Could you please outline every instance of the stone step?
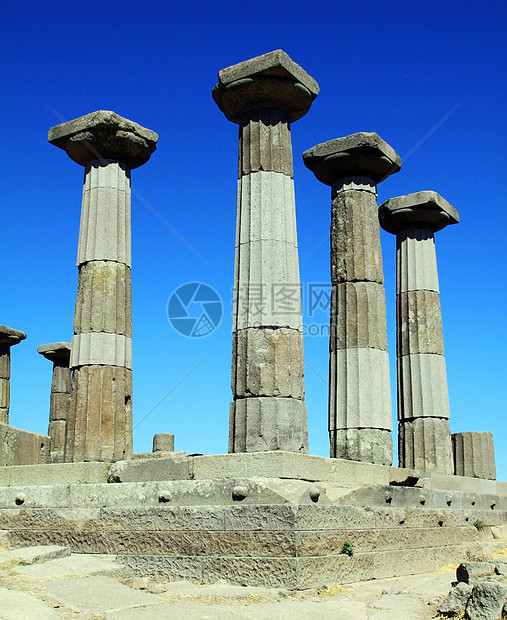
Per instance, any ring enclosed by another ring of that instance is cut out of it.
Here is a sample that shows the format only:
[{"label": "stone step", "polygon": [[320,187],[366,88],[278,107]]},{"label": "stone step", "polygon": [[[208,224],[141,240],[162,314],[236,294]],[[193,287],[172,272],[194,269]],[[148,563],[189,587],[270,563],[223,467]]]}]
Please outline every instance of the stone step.
[{"label": "stone step", "polygon": [[69,546],[49,545],[37,545],[4,551],[0,553],[0,564],[5,563],[5,564],[16,563],[22,563],[37,564],[64,557],[70,556],[71,552]]}]

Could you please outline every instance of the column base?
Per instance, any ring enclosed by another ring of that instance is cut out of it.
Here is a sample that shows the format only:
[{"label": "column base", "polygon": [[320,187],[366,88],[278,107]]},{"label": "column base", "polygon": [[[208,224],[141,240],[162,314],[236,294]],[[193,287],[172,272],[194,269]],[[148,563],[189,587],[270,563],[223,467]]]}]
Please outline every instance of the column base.
[{"label": "column base", "polygon": [[367,428],[352,428],[350,429],[340,429],[329,431],[330,439],[330,454],[331,458],[339,458],[391,466],[392,462],[393,446],[392,434],[390,430]]},{"label": "column base", "polygon": [[74,370],[72,391],[71,395],[65,442],[65,462],[100,461],[113,461],[131,459],[133,450],[132,429],[132,372],[124,367],[94,365],[81,367]]},{"label": "column base", "polygon": [[421,471],[431,471],[446,474],[453,474],[454,471],[449,423],[447,419],[424,417],[399,422],[399,434],[398,438],[399,452],[399,467],[413,469]]},{"label": "column base", "polygon": [[238,399],[230,404],[230,410],[229,452],[253,452],[281,450],[308,454],[308,441],[307,408],[304,401],[290,398],[260,397]]},{"label": "column base", "polygon": [[456,475],[473,477],[494,480],[496,479],[496,471],[493,438],[493,434],[489,432],[463,432],[452,434],[452,443],[455,471]]}]

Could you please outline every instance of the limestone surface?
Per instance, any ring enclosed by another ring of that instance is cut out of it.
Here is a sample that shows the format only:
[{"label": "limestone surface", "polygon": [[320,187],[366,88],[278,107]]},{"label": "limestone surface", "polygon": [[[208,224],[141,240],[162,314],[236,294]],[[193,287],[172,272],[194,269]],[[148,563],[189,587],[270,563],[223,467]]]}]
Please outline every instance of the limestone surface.
[{"label": "limestone surface", "polygon": [[50,437],[40,434],[16,428],[7,424],[0,422],[0,467],[5,466],[11,466],[50,463]]}]

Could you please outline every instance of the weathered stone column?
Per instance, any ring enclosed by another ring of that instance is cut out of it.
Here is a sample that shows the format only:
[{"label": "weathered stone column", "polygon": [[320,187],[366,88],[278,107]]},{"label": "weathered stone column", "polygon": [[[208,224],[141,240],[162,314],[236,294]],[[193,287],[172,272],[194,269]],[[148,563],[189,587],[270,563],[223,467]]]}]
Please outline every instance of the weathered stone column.
[{"label": "weathered stone column", "polygon": [[212,91],[215,101],[228,120],[239,124],[239,168],[236,241],[233,333],[232,387],[233,395],[230,412],[229,452],[243,452],[282,450],[308,453],[307,409],[304,400],[304,369],[301,300],[294,193],[290,123],[299,119],[308,111],[319,90],[317,83],[283,51],[277,50],[219,71],[219,81]]},{"label": "weathered stone column", "polygon": [[331,233],[331,272],[332,290],[330,324],[329,427],[331,457],[341,458],[383,464],[392,464],[392,419],[387,344],[385,294],[376,198],[377,194],[376,185],[390,175],[399,171],[401,164],[399,155],[375,133],[361,132],[317,145],[303,154],[304,163],[319,180],[332,187]]},{"label": "weathered stone column", "polygon": [[53,363],[53,370],[51,388],[49,421],[48,434],[51,438],[50,453],[51,462],[56,463],[63,462],[64,456],[65,438],[71,391],[71,377],[70,362],[71,344],[64,342],[59,342],[38,346],[37,352]]},{"label": "weathered stone column", "polygon": [[66,434],[65,461],[113,461],[132,457],[132,441],[131,276],[130,170],[147,162],[156,147],[157,134],[110,111],[98,111],[52,128],[47,140],[65,150],[72,159],[85,167],[85,175],[78,252],[79,283],[75,312],[70,366],[73,371],[73,383]]},{"label": "weathered stone column", "polygon": [[435,471],[447,474],[453,474],[453,463],[449,422],[449,404],[444,353],[434,233],[460,220],[457,211],[437,193],[432,191],[423,191],[387,200],[379,209],[380,224],[387,231],[397,235],[397,343],[398,379],[399,466],[426,471]]},{"label": "weathered stone column", "polygon": [[496,471],[493,434],[489,432],[460,432],[451,435],[455,470],[456,475],[495,480],[496,476]]},{"label": "weathered stone column", "polygon": [[10,393],[10,348],[26,338],[26,333],[1,325],[0,326],[0,423],[9,424]]}]

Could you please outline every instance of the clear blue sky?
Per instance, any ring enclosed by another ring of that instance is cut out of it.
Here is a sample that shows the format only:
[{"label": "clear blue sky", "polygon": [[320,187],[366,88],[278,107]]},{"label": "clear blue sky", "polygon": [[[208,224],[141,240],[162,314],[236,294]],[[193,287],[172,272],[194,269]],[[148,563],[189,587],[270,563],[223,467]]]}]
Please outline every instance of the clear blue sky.
[{"label": "clear blue sky", "polygon": [[[132,173],[132,186],[211,267],[206,266],[135,194],[132,200],[134,395],[135,451],[149,451],[155,431],[176,434],[176,448],[187,452],[222,453],[227,451],[231,342],[238,129],[219,112],[210,95],[219,69],[281,47],[319,82],[322,91],[308,114],[292,126],[300,259],[309,253],[330,229],[330,192],[302,164],[301,153],[314,144],[359,131],[375,131],[404,157],[402,171],[379,186],[379,204],[390,197],[426,189],[436,190],[459,210],[461,223],[436,234],[447,366],[453,431],[494,431],[499,479],[507,479],[505,281],[507,212],[505,202],[506,7],[503,2],[298,2],[99,2],[92,0],[83,5],[65,2],[7,4],[2,11],[1,59],[2,106],[0,242],[0,323],[26,331],[29,338],[12,350],[11,424],[34,431],[47,432],[51,364],[35,352],[39,344],[70,339],[77,284],[76,261],[83,169],[46,141],[49,127],[99,109],[110,109],[159,133],[159,146],[149,163]],[[168,298],[180,284],[198,280],[213,286],[224,299],[225,313],[220,327],[207,338],[190,340],[174,332],[165,315]],[[327,336],[305,339],[306,381],[311,453],[327,455]],[[395,238],[382,231],[393,398],[395,416]],[[302,282],[329,282],[329,244],[327,239],[301,263]],[[310,320],[326,324],[325,312]]]}]

